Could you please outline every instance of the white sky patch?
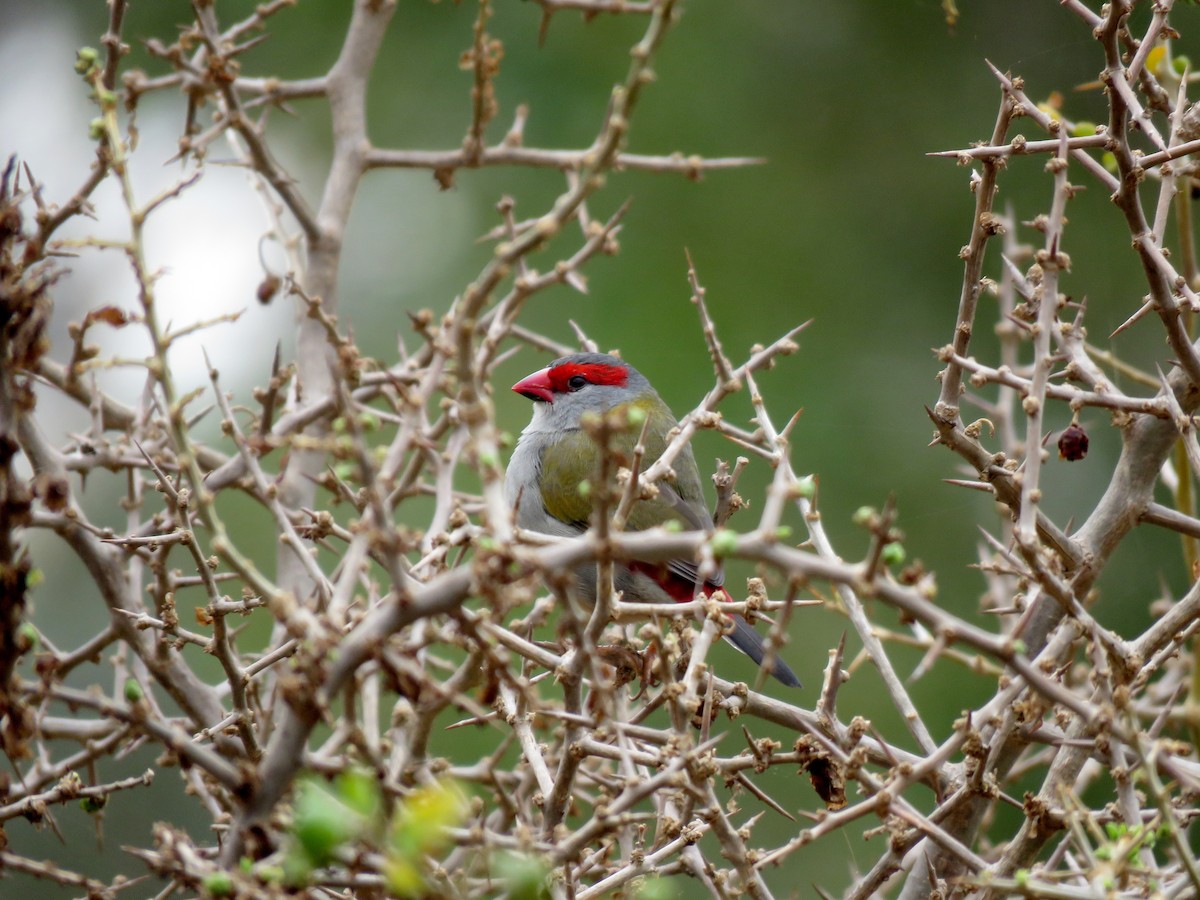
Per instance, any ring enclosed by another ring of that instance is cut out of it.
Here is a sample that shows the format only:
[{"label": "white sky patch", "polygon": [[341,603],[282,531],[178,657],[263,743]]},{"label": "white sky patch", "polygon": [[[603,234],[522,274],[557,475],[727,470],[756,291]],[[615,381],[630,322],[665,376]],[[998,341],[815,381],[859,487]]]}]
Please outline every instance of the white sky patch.
[{"label": "white sky patch", "polygon": [[[254,294],[264,274],[258,258],[258,239],[268,230],[267,214],[244,169],[208,164],[196,184],[155,211],[146,224],[144,247],[149,267],[161,274],[155,284],[160,326],[176,329],[240,311],[244,321],[238,325],[217,325],[173,346],[171,360],[181,391],[208,384],[202,349],[207,351],[227,387],[246,381],[266,382],[271,354],[262,350],[264,335],[289,336],[293,317],[289,301],[280,298],[264,308]],[[62,204],[83,184],[96,153],[87,128],[98,112],[87,98],[88,88],[73,69],[75,51],[86,42],[65,21],[24,20],[0,39],[0,122],[29,124],[22,128],[5,128],[0,151],[28,163],[49,204]],[[137,287],[128,260],[121,251],[83,247],[76,258],[61,261],[67,273],[54,288],[53,356],[64,360],[67,350],[66,322],[81,320],[87,310],[110,304],[129,312],[140,312]],[[194,173],[193,166],[165,162],[175,156],[182,123],[182,103],[158,104],[149,98],[137,116],[138,141],[130,167],[138,204],[144,204]],[[96,219],[77,218],[67,223],[54,237],[74,241],[98,238],[125,242],[130,236],[130,223],[116,180],[110,176],[91,196]],[[87,333],[106,355],[143,360],[151,349],[145,332],[136,325],[118,329],[96,324]],[[145,382],[145,369],[122,367],[99,373],[99,382],[125,402],[134,402]],[[222,141],[209,153],[212,159],[232,158],[232,150]],[[283,270],[279,253],[267,253],[268,259]]]},{"label": "white sky patch", "polygon": [[[180,393],[209,386],[204,351],[221,373],[221,385],[244,403],[252,385],[266,384],[275,343],[281,341],[284,363],[291,359],[298,301],[281,293],[266,307],[255,296],[265,273],[259,258],[260,240],[271,228],[265,204],[246,170],[233,164],[235,150],[223,137],[211,146],[199,181],[153,213],[145,229],[144,249],[150,269],[161,274],[154,284],[160,325],[175,330],[240,311],[240,322],[213,326],[174,343],[170,359]],[[470,247],[478,230],[470,190],[437,192],[428,173],[386,172],[368,173],[361,187],[340,287],[339,321],[342,328],[408,330],[404,309],[442,306],[460,287],[451,274],[462,246]],[[95,144],[88,136],[89,124],[98,114],[82,78],[74,72],[75,52],[83,45],[98,46],[98,35],[85,35],[69,16],[33,14],[31,6],[0,29],[0,155],[28,162],[48,204],[64,204],[86,179],[95,158]],[[79,322],[88,310],[108,305],[140,313],[138,287],[124,252],[83,247],[76,258],[60,261],[66,273],[53,288],[52,358],[64,362],[69,356],[68,322]],[[130,165],[137,203],[144,204],[194,173],[193,163],[168,162],[176,155],[186,106],[175,89],[142,98],[136,118],[138,140]],[[56,232],[55,239],[77,241],[96,238],[122,242],[130,238],[129,220],[116,178],[110,176],[91,195],[95,218],[76,217]],[[101,356],[141,361],[151,352],[148,336],[138,324],[116,329],[98,323],[88,330],[88,342],[100,346]],[[318,184],[326,150],[313,151],[300,134],[292,144],[276,141],[272,149],[301,184]],[[98,370],[97,383],[123,403],[136,406],[145,389],[146,370],[137,365]],[[51,422],[39,413],[49,433],[82,428],[87,412],[54,399]],[[289,268],[278,245],[267,240],[262,251],[273,272],[282,276]],[[212,105],[199,112],[201,128],[211,122]],[[196,409],[211,402],[211,394],[194,402]]]}]

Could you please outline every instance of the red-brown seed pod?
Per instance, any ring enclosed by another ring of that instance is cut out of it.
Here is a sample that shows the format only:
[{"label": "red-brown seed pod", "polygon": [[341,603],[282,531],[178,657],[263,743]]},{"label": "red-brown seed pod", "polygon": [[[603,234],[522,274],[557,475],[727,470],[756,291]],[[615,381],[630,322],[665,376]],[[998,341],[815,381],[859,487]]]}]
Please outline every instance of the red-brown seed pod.
[{"label": "red-brown seed pod", "polygon": [[1069,461],[1078,461],[1086,457],[1088,451],[1089,441],[1086,431],[1077,423],[1072,423],[1061,435],[1057,443],[1061,459]]},{"label": "red-brown seed pod", "polygon": [[261,304],[266,305],[273,299],[278,292],[282,284],[282,280],[277,276],[273,274],[267,274],[259,285],[256,291],[257,298]]}]

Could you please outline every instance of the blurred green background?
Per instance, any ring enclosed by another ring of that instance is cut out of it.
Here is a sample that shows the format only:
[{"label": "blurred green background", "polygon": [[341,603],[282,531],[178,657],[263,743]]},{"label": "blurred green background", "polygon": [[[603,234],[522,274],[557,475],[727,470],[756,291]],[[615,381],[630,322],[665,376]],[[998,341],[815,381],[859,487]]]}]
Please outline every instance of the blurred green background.
[{"label": "blurred green background", "polygon": [[[932,431],[922,407],[937,400],[935,348],[950,341],[973,208],[968,169],[925,155],[988,137],[1000,94],[984,60],[1023,76],[1032,98],[1060,91],[1071,119],[1104,120],[1101,96],[1073,88],[1096,77],[1104,60],[1088,28],[1054,2],[960,2],[957,26],[948,27],[939,1],[857,2],[692,0],[664,46],[630,133],[631,152],[764,157],[765,165],[708,174],[699,184],[672,175],[616,174],[588,207],[600,219],[631,198],[617,258],[598,258],[588,267],[589,296],[559,288],[531,300],[522,323],[570,343],[572,319],[604,349],[619,349],[680,413],[699,400],[712,379],[686,276],[685,248],[694,259],[724,346],[735,360],[811,317],[798,352],[760,380],[778,422],[803,407],[792,450],[796,470],[817,474],[824,522],[844,558],[861,555],[867,538],[849,522],[854,509],[895,497],[908,551],[938,573],[941,604],[973,616],[983,585],[975,570],[980,525],[996,530],[991,501],[940,481],[963,474],[947,450],[927,447]],[[405,312],[446,309],[492,252],[475,240],[500,222],[494,207],[503,194],[515,198],[517,219],[540,214],[565,187],[561,174],[546,170],[459,171],[453,189],[442,192],[427,172],[379,170],[366,177],[347,236],[339,316],[368,355],[394,360],[398,334],[411,343]],[[537,4],[504,0],[488,27],[506,48],[497,87],[501,110],[488,135],[492,143],[504,135],[518,103],[529,103],[527,146],[582,147],[596,132],[610,89],[622,76],[645,19],[556,15],[541,47]],[[67,197],[86,172],[88,107],[71,69],[76,46],[98,43],[108,15],[102,0],[8,0],[0,11],[0,71],[57,73],[0,87],[0,152],[32,153],[22,141],[42,137],[85,162],[54,179],[30,159],[53,197]],[[468,124],[470,76],[456,65],[469,43],[476,5],[403,0],[370,85],[370,133],[378,147],[457,148]],[[1111,343],[1105,337],[1138,306],[1145,289],[1118,212],[1074,167],[1071,175],[1089,188],[1071,204],[1065,246],[1075,263],[1062,289],[1088,299],[1091,339],[1151,368],[1164,355],[1157,325],[1150,319]],[[1185,586],[1177,539],[1143,527],[1128,537],[1100,584],[1099,619],[1126,634],[1144,627],[1150,600]],[[348,16],[348,3],[308,0],[270,20],[271,38],[242,59],[246,75],[315,76],[335,58]],[[1093,450],[1082,463],[1049,462],[1046,507],[1059,523],[1081,522],[1106,483],[1120,444],[1105,415],[1085,413]],[[55,569],[36,597],[39,620],[68,647],[104,618],[98,602],[53,541],[38,540],[39,565]],[[769,878],[782,895],[811,896],[810,883],[839,892],[884,849],[849,834],[798,854]],[[272,144],[315,203],[329,152],[328,117],[322,102],[299,101],[295,117],[272,116]],[[994,685],[943,663],[911,689],[939,741],[962,710],[990,695]],[[119,864],[98,859],[90,821],[72,807],[59,815],[68,848],[17,823],[8,830],[13,847],[100,875]],[[801,610],[785,655],[807,685],[799,702],[814,702],[827,652],[847,625],[830,611]],[[191,14],[185,2],[134,2],[125,31],[135,50],[126,65],[164,72],[140,46],[151,35],[168,42]],[[1049,205],[1051,185],[1040,157],[1016,161],[1001,179],[1000,201],[1028,220]],[[893,741],[912,746],[866,664],[841,692],[842,717],[864,714]],[[148,821],[169,814],[132,793],[113,800],[106,825],[108,855],[125,839],[145,844]],[[530,411],[506,386],[546,361],[527,350],[501,367],[495,399],[502,427],[519,432]],[[183,99],[173,93],[144,100],[140,124],[178,135]],[[820,808],[808,782],[772,771],[767,788],[793,810]],[[102,283],[64,285],[57,325],[105,293]],[[255,316],[253,267],[223,299]],[[695,442],[702,467],[738,451],[710,433]],[[544,269],[578,244],[570,230],[533,262]],[[990,301],[986,300],[974,349],[986,359],[992,348]],[[770,473],[756,463],[740,487],[746,498],[759,498]],[[1184,54],[1197,10],[1181,7],[1173,14]],[[165,237],[203,247],[221,229],[218,225]],[[216,10],[225,24],[249,14],[252,3],[221,1]],[[757,841],[777,840],[795,827],[770,814]],[[291,324],[276,311],[261,327],[288,344]],[[734,422],[747,422],[750,403],[737,396],[723,410]],[[175,773],[167,771],[150,796],[178,797]],[[260,367],[230,386],[243,392],[264,380],[265,352]],[[752,674],[730,650],[717,663],[743,678]],[[58,118],[31,117],[17,101],[57,110]],[[920,655],[896,651],[896,665],[906,675]],[[138,164],[153,170],[168,159],[143,150]],[[895,616],[876,608],[880,622],[894,627]],[[1040,138],[1031,122],[1014,130]],[[993,246],[987,273],[999,274]],[[210,170],[207,180],[240,177]]]}]

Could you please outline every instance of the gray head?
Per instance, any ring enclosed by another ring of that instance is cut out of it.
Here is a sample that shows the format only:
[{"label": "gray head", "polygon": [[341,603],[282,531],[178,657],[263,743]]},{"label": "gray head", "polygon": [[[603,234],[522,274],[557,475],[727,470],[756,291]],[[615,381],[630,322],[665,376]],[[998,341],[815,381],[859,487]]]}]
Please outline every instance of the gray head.
[{"label": "gray head", "polygon": [[554,431],[577,428],[582,414],[587,411],[602,413],[620,404],[648,396],[657,397],[649,383],[636,369],[614,356],[597,353],[579,353],[554,360],[551,364],[516,383],[512,389],[534,402],[534,416],[525,432]]}]

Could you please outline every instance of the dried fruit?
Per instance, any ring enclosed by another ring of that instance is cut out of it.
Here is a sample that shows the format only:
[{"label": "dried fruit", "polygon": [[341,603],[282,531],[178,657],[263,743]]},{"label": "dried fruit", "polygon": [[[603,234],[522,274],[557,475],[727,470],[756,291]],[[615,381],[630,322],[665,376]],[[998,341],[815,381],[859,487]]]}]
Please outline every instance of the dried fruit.
[{"label": "dried fruit", "polygon": [[1078,461],[1084,459],[1088,453],[1089,440],[1086,431],[1077,423],[1072,423],[1060,436],[1057,444],[1061,458],[1068,461]]}]

